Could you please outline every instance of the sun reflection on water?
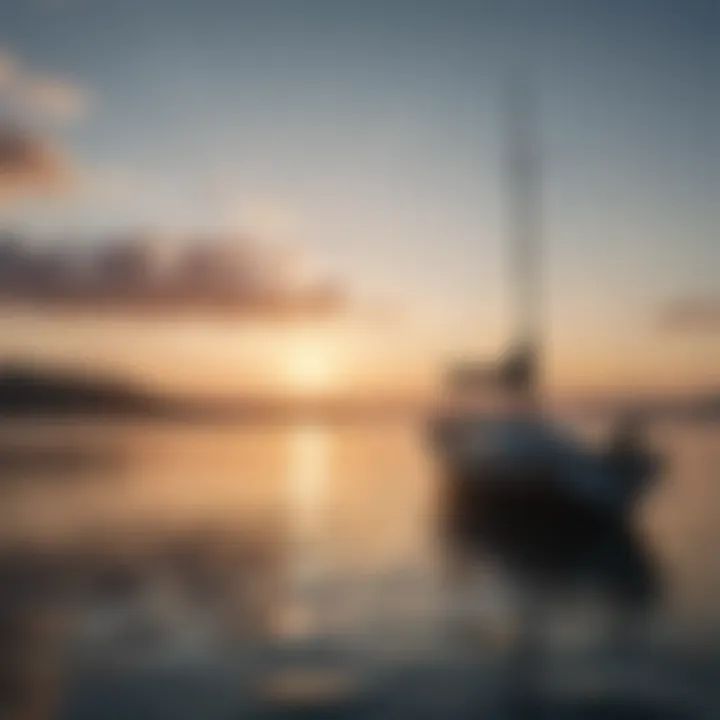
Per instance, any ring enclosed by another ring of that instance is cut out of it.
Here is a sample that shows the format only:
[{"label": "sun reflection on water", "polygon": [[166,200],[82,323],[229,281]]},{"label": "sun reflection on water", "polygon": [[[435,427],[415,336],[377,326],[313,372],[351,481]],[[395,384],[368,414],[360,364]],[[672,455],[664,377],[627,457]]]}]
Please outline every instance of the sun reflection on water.
[{"label": "sun reflection on water", "polygon": [[321,541],[330,464],[330,441],[326,430],[318,426],[305,425],[297,427],[287,438],[287,473],[288,523],[290,538],[290,553],[287,578],[287,601],[279,611],[276,628],[281,634],[306,635],[316,630],[317,624],[312,605],[312,595],[323,579],[323,569]]}]

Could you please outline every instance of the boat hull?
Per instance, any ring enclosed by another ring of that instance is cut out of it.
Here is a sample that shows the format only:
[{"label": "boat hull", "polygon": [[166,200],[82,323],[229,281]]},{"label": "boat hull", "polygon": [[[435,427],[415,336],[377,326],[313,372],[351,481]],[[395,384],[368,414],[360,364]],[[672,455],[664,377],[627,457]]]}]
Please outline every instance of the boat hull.
[{"label": "boat hull", "polygon": [[443,474],[440,503],[443,520],[455,533],[471,535],[478,526],[486,527],[488,523],[521,525],[525,527],[554,527],[573,531],[625,520],[625,506],[602,505],[581,494],[572,491],[550,472],[539,470],[516,473],[494,468],[449,468]]},{"label": "boat hull", "polygon": [[440,486],[439,511],[440,537],[451,558],[492,557],[512,571],[543,586],[603,585],[616,598],[626,602],[643,602],[654,594],[655,578],[648,566],[643,545],[636,535],[627,513],[602,507],[570,491],[549,474],[538,471],[523,477],[508,477],[507,473],[489,468],[460,470],[453,468],[446,473]]}]

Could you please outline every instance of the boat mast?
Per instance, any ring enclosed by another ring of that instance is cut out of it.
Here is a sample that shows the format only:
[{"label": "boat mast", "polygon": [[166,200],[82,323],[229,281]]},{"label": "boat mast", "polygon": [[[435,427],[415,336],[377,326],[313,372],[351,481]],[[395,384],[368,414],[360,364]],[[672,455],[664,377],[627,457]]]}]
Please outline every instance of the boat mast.
[{"label": "boat mast", "polygon": [[512,320],[513,324],[510,363],[518,365],[514,373],[517,382],[528,395],[536,396],[538,391],[539,354],[541,346],[541,290],[540,267],[541,219],[540,159],[538,149],[538,127],[534,99],[528,83],[516,77],[508,87],[506,107],[506,129],[508,220],[512,298]]}]

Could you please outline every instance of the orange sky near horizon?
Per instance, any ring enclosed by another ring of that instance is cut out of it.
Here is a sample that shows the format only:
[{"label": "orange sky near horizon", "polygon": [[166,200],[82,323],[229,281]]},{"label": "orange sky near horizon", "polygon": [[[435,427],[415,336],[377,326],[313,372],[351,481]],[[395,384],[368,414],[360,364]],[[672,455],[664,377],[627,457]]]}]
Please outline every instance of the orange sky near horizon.
[{"label": "orange sky near horizon", "polygon": [[[423,326],[421,322],[369,322],[349,316],[323,320],[259,320],[242,322],[178,319],[170,321],[131,318],[54,315],[19,310],[0,313],[0,359],[58,363],[147,383],[158,391],[222,396],[423,398],[437,390],[445,364],[457,357],[493,358],[504,346],[498,323],[487,322],[487,331],[473,341],[469,329]],[[720,373],[717,366],[718,339],[713,337],[669,338],[650,327],[612,338],[586,333],[551,333],[542,360],[546,389],[555,396],[573,396],[587,394],[690,392],[720,386]]]}]

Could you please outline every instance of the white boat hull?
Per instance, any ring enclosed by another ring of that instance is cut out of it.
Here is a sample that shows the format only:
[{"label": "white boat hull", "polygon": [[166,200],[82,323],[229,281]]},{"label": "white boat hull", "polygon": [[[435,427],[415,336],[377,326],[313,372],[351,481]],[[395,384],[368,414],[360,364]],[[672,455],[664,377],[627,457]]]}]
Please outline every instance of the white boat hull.
[{"label": "white boat hull", "polygon": [[631,509],[639,492],[654,473],[656,461],[646,454],[616,459],[598,450],[586,446],[558,427],[538,418],[491,419],[467,417],[440,419],[433,428],[433,435],[447,482],[463,486],[469,498],[492,496],[530,506],[549,500],[556,506],[566,505],[568,510],[577,511],[577,507],[592,508],[593,512],[624,514]]}]

